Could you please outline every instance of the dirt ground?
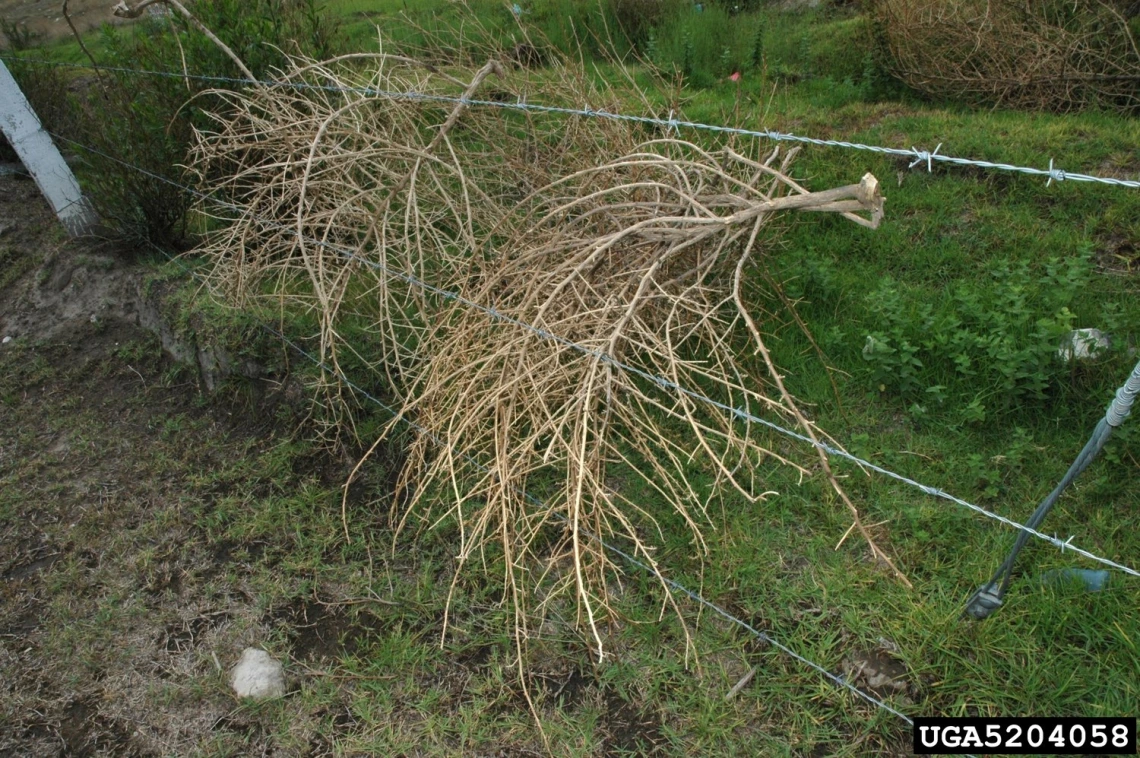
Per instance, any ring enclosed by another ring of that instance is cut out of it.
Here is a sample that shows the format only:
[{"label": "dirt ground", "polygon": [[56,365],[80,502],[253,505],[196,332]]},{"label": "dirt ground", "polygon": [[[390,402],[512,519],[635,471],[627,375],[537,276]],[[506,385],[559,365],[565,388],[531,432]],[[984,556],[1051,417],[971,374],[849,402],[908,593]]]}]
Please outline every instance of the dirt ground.
[{"label": "dirt ground", "polygon": [[[289,699],[265,716],[252,715],[229,692],[226,672],[246,646],[261,646],[273,638],[300,665],[317,672],[365,629],[340,609],[303,597],[284,602],[254,585],[244,564],[265,547],[221,539],[207,528],[212,503],[243,487],[242,474],[219,478],[218,472],[275,445],[283,393],[257,391],[238,406],[202,396],[195,377],[171,363],[152,334],[137,327],[134,300],[141,268],[125,263],[121,250],[66,241],[31,180],[0,175],[0,341],[0,384],[0,756],[254,755],[271,753],[260,719],[288,718],[288,727],[278,730],[276,755],[324,755],[330,750],[345,713],[334,699],[318,712]],[[309,468],[333,482],[339,465],[315,458]],[[281,747],[281,733],[294,736],[292,746]]]},{"label": "dirt ground", "polygon": [[[52,41],[72,35],[63,15],[61,0],[0,0],[0,17],[8,24],[25,25],[28,31],[36,37],[36,41]],[[74,24],[81,33],[97,28],[104,23],[129,23],[114,17],[112,9],[115,3],[108,0],[68,0],[68,10]],[[0,39],[0,44],[7,44],[6,40]]]},{"label": "dirt ground", "polygon": [[[172,361],[159,338],[138,326],[140,283],[156,266],[129,263],[123,249],[68,241],[30,179],[0,175],[0,341],[0,387],[0,756],[81,756],[542,755],[526,703],[504,672],[505,645],[460,632],[440,651],[443,597],[452,565],[403,555],[386,556],[386,511],[350,487],[350,521],[359,531],[350,548],[341,537],[340,487],[355,459],[329,453],[301,440],[306,404],[294,378],[240,383],[209,395],[200,371]],[[554,653],[542,659],[529,679],[543,710],[591,723],[599,756],[651,753],[662,739],[662,716],[647,704],[628,700],[581,668],[583,657]],[[228,674],[246,646],[265,648],[285,663],[289,691],[283,699],[253,704],[234,698]],[[453,718],[458,725],[472,707],[487,715],[476,746],[437,742],[432,719]],[[453,629],[478,627],[487,608],[473,605],[468,616],[453,607]],[[359,488],[383,490],[394,463]],[[372,548],[360,546],[365,534],[381,535]]]}]

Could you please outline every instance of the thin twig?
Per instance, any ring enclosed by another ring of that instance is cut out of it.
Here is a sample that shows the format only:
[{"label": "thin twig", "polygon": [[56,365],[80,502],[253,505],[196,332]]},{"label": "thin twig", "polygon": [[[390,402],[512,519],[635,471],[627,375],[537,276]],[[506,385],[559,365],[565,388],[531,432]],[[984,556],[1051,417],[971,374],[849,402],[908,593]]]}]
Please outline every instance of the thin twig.
[{"label": "thin twig", "polygon": [[113,7],[113,12],[116,17],[131,19],[139,18],[149,5],[162,4],[174,7],[201,32],[226,54],[249,80],[257,82],[257,79],[240,58],[218,37],[192,14],[177,0],[144,0],[132,9],[124,0],[120,0],[118,4]]}]

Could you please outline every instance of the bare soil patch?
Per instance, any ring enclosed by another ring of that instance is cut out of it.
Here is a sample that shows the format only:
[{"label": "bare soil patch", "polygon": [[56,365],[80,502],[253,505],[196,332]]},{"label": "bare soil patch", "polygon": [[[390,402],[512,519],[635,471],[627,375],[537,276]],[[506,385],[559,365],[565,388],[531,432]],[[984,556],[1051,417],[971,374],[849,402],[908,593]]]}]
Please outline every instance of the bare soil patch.
[{"label": "bare soil patch", "polygon": [[[0,176],[1,271],[15,271],[0,286],[0,338],[13,337],[0,346],[0,682],[0,754],[26,756],[137,756],[205,753],[260,754],[267,748],[272,714],[244,713],[229,691],[225,675],[244,647],[272,645],[274,630],[264,622],[250,568],[259,546],[216,539],[201,525],[204,512],[241,482],[210,483],[208,475],[276,443],[281,426],[282,383],[266,385],[244,400],[202,397],[196,372],[181,368],[165,355],[158,338],[137,325],[138,284],[143,269],[109,248],[66,241],[32,181]],[[352,630],[336,621],[328,630],[307,624],[303,615],[277,620],[288,636],[312,641],[319,654],[305,655],[314,667],[341,651],[340,638]],[[336,738],[336,732],[288,699],[275,707],[300,711],[291,718],[299,743]],[[274,754],[309,754],[301,748]]]},{"label": "bare soil patch", "polygon": [[[25,25],[39,42],[52,41],[72,36],[62,12],[62,3],[58,0],[0,0],[0,16],[10,23]],[[115,17],[112,10],[114,3],[103,0],[69,0],[68,11],[77,29],[82,33],[95,29],[104,23],[119,24],[130,22]],[[7,46],[7,40],[0,39],[0,49]]]}]

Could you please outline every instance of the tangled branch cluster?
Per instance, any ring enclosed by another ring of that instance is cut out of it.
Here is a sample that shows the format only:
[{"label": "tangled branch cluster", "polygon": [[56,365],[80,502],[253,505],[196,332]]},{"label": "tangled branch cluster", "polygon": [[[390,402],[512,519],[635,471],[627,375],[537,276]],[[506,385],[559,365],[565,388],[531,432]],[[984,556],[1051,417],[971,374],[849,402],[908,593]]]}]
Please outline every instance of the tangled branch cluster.
[{"label": "tangled branch cluster", "polygon": [[[781,415],[813,438],[820,434],[798,408],[765,344],[766,318],[750,309],[744,283],[754,275],[776,290],[763,265],[764,225],[780,211],[833,212],[872,228],[880,222],[883,200],[870,174],[858,184],[812,193],[787,176],[795,152],[756,157],[641,133],[636,125],[608,120],[532,119],[523,114],[377,96],[366,89],[513,98],[540,85],[490,62],[465,82],[398,56],[356,56],[324,63],[298,61],[281,85],[226,94],[230,108],[214,133],[201,135],[193,165],[207,189],[237,207],[201,249],[213,262],[213,287],[240,303],[259,299],[313,318],[319,326],[321,358],[336,368],[348,352],[386,376],[403,412],[420,426],[401,479],[407,493],[398,522],[451,523],[459,534],[456,579],[492,554],[503,568],[520,641],[532,620],[558,598],[572,598],[600,653],[614,567],[597,539],[615,539],[656,569],[653,546],[673,522],[690,531],[696,553],[703,556],[708,500],[719,487],[731,487],[751,501],[762,497],[750,474],[765,457],[810,474],[812,463],[781,457],[732,413],[695,399],[684,387],[715,397],[728,407]],[[574,66],[562,65],[540,77],[543,100],[619,106]],[[902,577],[877,545],[820,454],[819,463],[875,556]],[[417,281],[461,293],[464,303],[416,285]],[[330,394],[344,392],[333,371],[326,379]]]},{"label": "tangled branch cluster", "polygon": [[[501,250],[467,296],[516,322],[532,325],[546,333],[495,321],[461,304],[453,306],[432,342],[439,345],[425,364],[424,380],[409,407],[443,442],[420,438],[407,473],[415,482],[438,481],[460,495],[443,510],[461,526],[460,564],[469,560],[490,540],[500,540],[513,593],[518,576],[565,567],[556,580],[578,597],[580,609],[601,651],[597,620],[604,615],[610,558],[592,535],[617,536],[656,569],[647,533],[662,536],[661,513],[648,506],[645,497],[663,503],[691,530],[695,554],[705,554],[701,527],[710,521],[704,503],[721,484],[755,502],[750,473],[766,457],[807,472],[803,465],[776,455],[729,411],[696,399],[681,388],[713,392],[725,406],[783,415],[814,433],[787,393],[743,294],[744,277],[763,247],[762,228],[774,212],[792,209],[843,212],[878,208],[874,182],[809,194],[782,173],[793,156],[774,152],[762,163],[728,150],[711,154],[690,143],[667,139],[642,144],[637,151],[600,166],[587,168],[543,188],[501,237]],[[524,495],[527,485],[549,473],[556,482],[540,509]],[[446,450],[463,450],[493,464],[476,477]],[[749,343],[766,368],[766,378],[751,375],[740,353]],[[716,480],[710,490],[696,485],[692,473],[704,464]],[[535,562],[535,544],[542,544],[543,561]]]},{"label": "tangled branch cluster", "polygon": [[1063,111],[1095,106],[1135,113],[1140,104],[1140,48],[1124,14],[1113,2],[1098,0],[875,0],[871,8],[881,42],[888,49],[895,74],[910,86],[928,94],[983,104]]}]

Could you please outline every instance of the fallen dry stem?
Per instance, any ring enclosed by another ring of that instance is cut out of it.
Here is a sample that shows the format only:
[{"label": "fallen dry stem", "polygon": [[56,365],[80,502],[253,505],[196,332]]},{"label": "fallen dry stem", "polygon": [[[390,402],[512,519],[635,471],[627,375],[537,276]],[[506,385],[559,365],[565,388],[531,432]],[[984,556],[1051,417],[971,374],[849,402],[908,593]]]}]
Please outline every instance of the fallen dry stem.
[{"label": "fallen dry stem", "polygon": [[[882,199],[873,176],[858,184],[811,194],[772,166],[780,152],[759,163],[725,150],[714,154],[693,144],[669,139],[647,143],[615,161],[583,169],[535,191],[513,229],[498,228],[503,253],[464,296],[510,319],[506,325],[462,304],[453,304],[426,342],[438,345],[425,359],[424,381],[405,406],[428,431],[415,443],[405,482],[425,494],[424,482],[437,482],[456,494],[444,513],[459,525],[459,569],[497,539],[509,566],[522,573],[541,551],[540,574],[562,564],[570,570],[581,619],[590,631],[599,656],[605,652],[600,622],[610,614],[606,578],[617,568],[597,540],[618,536],[657,572],[646,528],[664,540],[662,520],[670,511],[690,533],[696,554],[704,555],[708,492],[694,485],[694,466],[710,468],[715,480],[756,501],[742,475],[748,462],[774,456],[733,414],[696,399],[682,388],[704,388],[729,407],[762,408],[789,416],[815,440],[819,437],[786,388],[740,293],[742,273],[760,244],[760,231],[774,212],[794,210],[869,214],[858,221],[874,228],[882,215]],[[764,360],[777,401],[737,362],[740,325]],[[821,466],[876,556],[906,581],[869,534],[822,454]],[[538,506],[525,495],[531,480],[552,475],[560,485]],[[475,474],[446,450],[492,462],[489,474]],[[655,492],[666,511],[644,503],[645,492]],[[717,283],[733,273],[734,288],[727,294]],[[424,502],[417,498],[405,518]],[[614,475],[627,480],[613,487]]]},{"label": "fallen dry stem", "polygon": [[[500,99],[543,86],[547,102],[591,102],[617,111],[621,106],[569,62],[553,67],[538,83],[490,62],[466,81],[398,56],[356,56],[326,62],[296,61],[282,81],[331,87],[277,87],[218,94],[228,103],[213,133],[202,135],[192,165],[206,188],[241,209],[236,219],[227,216],[202,250],[214,261],[211,286],[239,303],[263,301],[316,320],[329,407],[347,404],[340,374],[361,363],[418,429],[401,476],[397,531],[454,524],[459,544],[444,626],[450,619],[452,597],[469,567],[499,565],[513,615],[520,667],[525,642],[546,614],[570,600],[599,657],[605,654],[605,623],[613,614],[611,582],[621,573],[600,540],[621,542],[656,574],[668,606],[682,616],[655,557],[655,548],[680,528],[698,557],[706,556],[711,502],[727,489],[755,503],[773,494],[755,487],[755,468],[767,459],[807,475],[815,465],[771,449],[770,438],[726,408],[781,416],[815,440],[825,437],[798,407],[763,339],[774,316],[752,313],[742,285],[754,269],[762,286],[775,287],[763,255],[767,225],[775,214],[793,211],[834,213],[873,230],[882,218],[883,199],[875,179],[812,193],[788,176],[795,150],[754,157],[674,139],[648,139],[641,126],[609,120],[552,119],[372,94],[370,89],[469,97],[479,88]],[[819,451],[819,465],[875,557],[905,583]],[[762,357],[758,376],[750,353]]]}]

